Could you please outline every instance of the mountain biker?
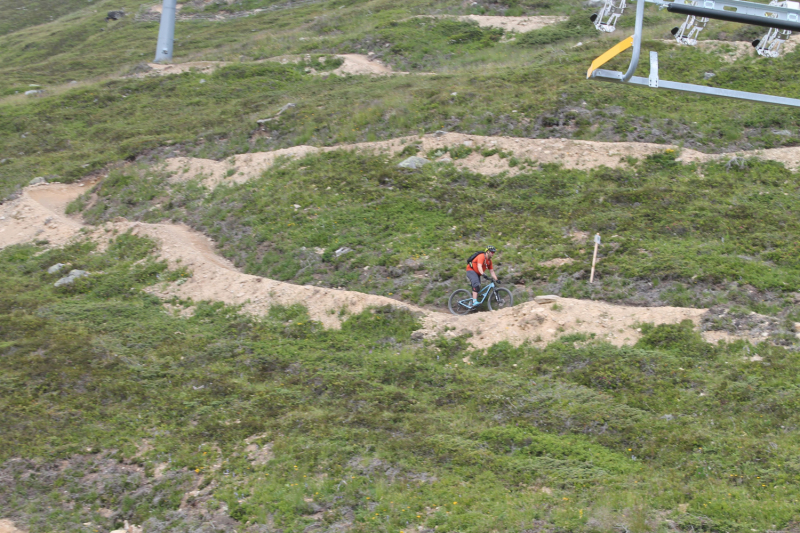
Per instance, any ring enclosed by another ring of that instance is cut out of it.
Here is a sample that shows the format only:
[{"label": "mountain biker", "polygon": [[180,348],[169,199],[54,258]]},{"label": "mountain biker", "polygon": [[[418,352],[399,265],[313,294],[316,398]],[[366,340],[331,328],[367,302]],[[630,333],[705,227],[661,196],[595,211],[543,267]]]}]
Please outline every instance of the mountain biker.
[{"label": "mountain biker", "polygon": [[490,273],[495,283],[500,283],[493,268],[492,258],[498,250],[493,246],[487,246],[484,252],[478,254],[467,264],[466,275],[472,287],[472,306],[478,305],[477,296],[481,288],[480,276],[485,276],[486,270]]}]

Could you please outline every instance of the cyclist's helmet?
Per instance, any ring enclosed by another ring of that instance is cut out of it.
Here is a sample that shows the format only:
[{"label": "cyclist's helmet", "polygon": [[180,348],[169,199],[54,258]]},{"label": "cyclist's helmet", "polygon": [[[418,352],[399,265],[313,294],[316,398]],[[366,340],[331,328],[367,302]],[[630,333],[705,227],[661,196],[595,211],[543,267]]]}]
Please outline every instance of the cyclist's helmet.
[{"label": "cyclist's helmet", "polygon": [[485,252],[489,252],[496,253],[497,249],[493,246],[487,246]]}]

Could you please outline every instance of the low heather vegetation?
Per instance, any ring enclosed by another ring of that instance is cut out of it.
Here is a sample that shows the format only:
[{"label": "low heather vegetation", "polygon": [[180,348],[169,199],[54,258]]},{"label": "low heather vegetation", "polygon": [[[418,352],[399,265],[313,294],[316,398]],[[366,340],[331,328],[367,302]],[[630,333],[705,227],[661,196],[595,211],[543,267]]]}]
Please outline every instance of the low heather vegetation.
[{"label": "low heather vegetation", "polygon": [[[109,531],[127,520],[153,531],[186,531],[212,519],[224,531],[300,531],[348,528],[352,531],[514,531],[531,530],[610,531],[620,527],[639,532],[667,527],[712,531],[784,530],[797,520],[798,355],[777,346],[707,345],[688,324],[642,328],[645,335],[635,347],[617,348],[580,335],[567,336],[543,349],[501,343],[487,350],[471,350],[463,338],[420,343],[410,337],[418,325],[413,315],[387,307],[347,318],[340,330],[324,330],[299,307],[273,307],[268,316],[254,318],[213,302],[159,301],[141,288],[191,273],[167,271],[148,255],[153,243],[124,233],[104,253],[85,243],[49,250],[40,243],[0,251],[0,354],[4,369],[0,382],[0,476],[0,504],[5,516],[32,531]],[[91,272],[81,283],[55,289],[48,267],[60,262]]]}]

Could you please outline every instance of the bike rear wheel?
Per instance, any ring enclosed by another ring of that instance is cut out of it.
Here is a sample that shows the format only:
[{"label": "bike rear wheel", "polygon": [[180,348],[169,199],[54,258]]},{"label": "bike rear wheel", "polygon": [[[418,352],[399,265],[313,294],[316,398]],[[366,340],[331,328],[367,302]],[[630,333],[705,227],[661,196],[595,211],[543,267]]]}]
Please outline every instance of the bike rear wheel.
[{"label": "bike rear wheel", "polygon": [[472,310],[472,306],[465,306],[462,302],[466,300],[472,301],[472,293],[464,289],[458,289],[450,295],[448,303],[449,310],[456,315],[464,315],[468,313]]},{"label": "bike rear wheel", "polygon": [[488,299],[488,304],[489,310],[498,310],[513,306],[513,297],[510,291],[504,288],[496,288]]}]

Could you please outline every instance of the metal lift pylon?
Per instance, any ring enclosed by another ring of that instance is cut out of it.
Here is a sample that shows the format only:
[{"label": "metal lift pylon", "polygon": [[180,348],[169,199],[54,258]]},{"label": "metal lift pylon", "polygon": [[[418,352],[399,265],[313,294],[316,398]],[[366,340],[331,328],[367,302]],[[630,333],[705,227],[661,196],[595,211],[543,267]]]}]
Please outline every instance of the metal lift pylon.
[{"label": "metal lift pylon", "polygon": [[[636,17],[634,35],[622,41],[600,56],[593,62],[587,73],[587,79],[678,91],[793,107],[800,107],[800,99],[777,96],[664,80],[659,76],[657,51],[650,51],[650,73],[648,78],[634,76],[640,58],[645,1],[650,1],[671,12],[691,16],[745,23],[791,31],[800,31],[800,23],[797,10],[738,0],[685,0],[681,2],[666,2],[662,0],[636,0]],[[633,53],[629,67],[625,73],[598,68],[629,47],[633,47]]]}]

